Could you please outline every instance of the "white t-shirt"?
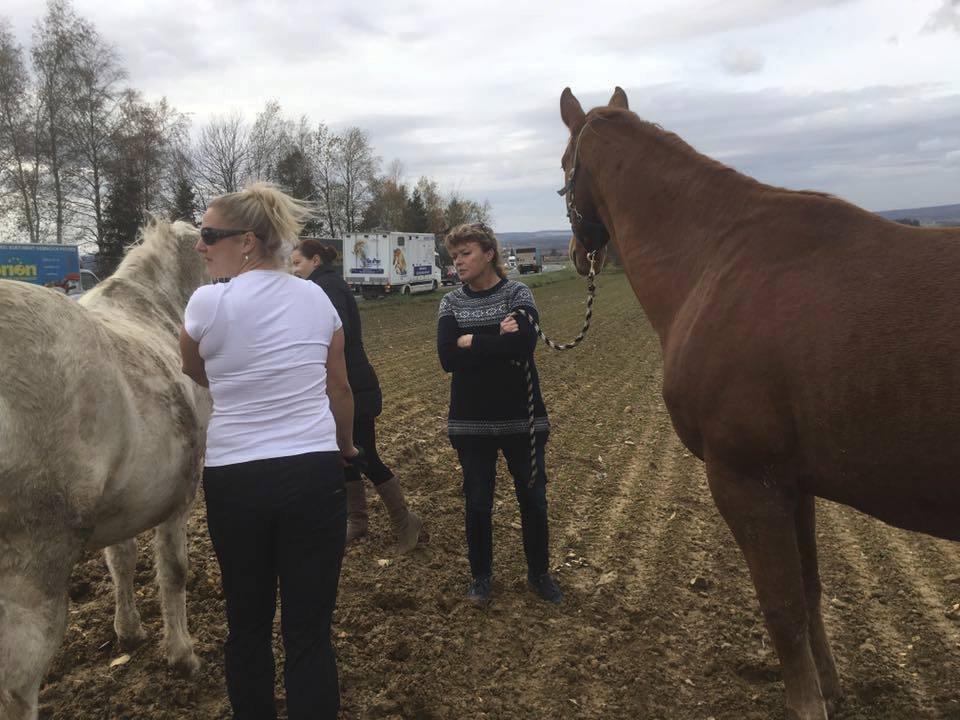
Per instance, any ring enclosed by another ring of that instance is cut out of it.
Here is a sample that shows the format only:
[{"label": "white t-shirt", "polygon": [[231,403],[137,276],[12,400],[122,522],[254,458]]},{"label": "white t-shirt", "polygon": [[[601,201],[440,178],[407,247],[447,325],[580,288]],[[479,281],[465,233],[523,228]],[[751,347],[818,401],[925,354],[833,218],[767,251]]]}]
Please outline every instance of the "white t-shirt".
[{"label": "white t-shirt", "polygon": [[254,270],[241,274],[227,283],[200,286],[192,295],[185,312],[184,329],[198,343],[213,400],[213,412],[208,429],[205,464],[210,467],[319,451],[337,451],[335,423],[326,394],[326,360],[333,333],[342,326],[339,316],[324,291],[315,284],[280,271]]}]

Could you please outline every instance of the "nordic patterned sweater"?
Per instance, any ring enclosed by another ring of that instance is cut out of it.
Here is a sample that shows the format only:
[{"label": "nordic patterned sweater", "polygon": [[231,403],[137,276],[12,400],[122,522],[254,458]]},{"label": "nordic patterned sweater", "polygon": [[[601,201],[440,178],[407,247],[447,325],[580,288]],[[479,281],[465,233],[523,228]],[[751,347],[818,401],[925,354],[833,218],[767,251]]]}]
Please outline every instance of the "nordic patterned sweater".
[{"label": "nordic patterned sweater", "polygon": [[[529,359],[534,387],[535,428],[539,441],[544,441],[549,431],[549,424],[539,385],[539,380],[533,357],[537,336],[531,324],[521,315],[517,315],[519,331],[500,335],[500,322],[517,308],[523,308],[539,322],[537,310],[531,290],[521,283],[504,279],[490,289],[477,292],[464,285],[444,296],[440,303],[438,323],[438,353],[443,370],[452,373],[448,428],[451,443],[457,448],[493,436],[528,435],[527,383],[522,361]],[[473,334],[471,348],[457,348],[457,338],[464,334]]]}]

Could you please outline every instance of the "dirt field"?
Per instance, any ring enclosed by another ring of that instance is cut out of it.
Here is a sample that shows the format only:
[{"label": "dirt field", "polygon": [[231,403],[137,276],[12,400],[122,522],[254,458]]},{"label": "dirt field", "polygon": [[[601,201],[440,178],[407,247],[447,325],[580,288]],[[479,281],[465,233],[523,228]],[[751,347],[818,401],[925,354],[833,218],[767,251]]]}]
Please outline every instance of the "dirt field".
[{"label": "dirt field", "polygon": [[[335,624],[345,718],[532,718],[654,718],[688,720],[782,718],[782,683],[744,564],[708,494],[702,465],[678,443],[662,403],[659,345],[623,275],[601,275],[594,326],[585,346],[561,355],[541,346],[537,358],[554,432],[547,453],[553,564],[568,601],[559,608],[540,602],[526,590],[517,510],[510,483],[503,482],[497,492],[494,601],[484,612],[468,606],[462,598],[468,579],[457,464],[444,434],[448,383],[435,357],[436,295],[363,304],[366,345],[382,379],[386,410],[378,426],[384,455],[408,490],[410,502],[427,520],[431,542],[406,558],[391,557],[386,516],[378,500],[371,503],[371,536],[347,552]],[[821,502],[818,509],[826,620],[845,694],[834,717],[839,720],[960,720],[960,546],[896,530],[844,507]],[[184,680],[168,673],[159,650],[160,617],[148,535],[143,537],[138,574],[140,608],[151,637],[125,664],[109,668],[120,652],[113,635],[110,579],[100,554],[90,554],[72,576],[69,631],[41,692],[43,719],[130,719],[228,718],[220,647],[226,633],[217,567],[209,544],[201,501],[192,522],[188,608],[189,625],[204,665],[197,679]],[[582,318],[584,283],[559,273],[535,291],[547,332],[565,341],[575,333]]]}]

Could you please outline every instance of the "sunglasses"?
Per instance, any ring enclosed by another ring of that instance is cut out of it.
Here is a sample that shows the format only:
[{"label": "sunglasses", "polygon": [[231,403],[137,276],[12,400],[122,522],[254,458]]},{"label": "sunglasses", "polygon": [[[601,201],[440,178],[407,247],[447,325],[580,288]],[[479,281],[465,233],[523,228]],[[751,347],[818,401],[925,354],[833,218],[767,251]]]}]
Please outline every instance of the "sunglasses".
[{"label": "sunglasses", "polygon": [[251,231],[243,229],[219,229],[207,227],[200,228],[200,234],[202,242],[208,246],[212,246],[218,241],[224,238],[240,235]]}]

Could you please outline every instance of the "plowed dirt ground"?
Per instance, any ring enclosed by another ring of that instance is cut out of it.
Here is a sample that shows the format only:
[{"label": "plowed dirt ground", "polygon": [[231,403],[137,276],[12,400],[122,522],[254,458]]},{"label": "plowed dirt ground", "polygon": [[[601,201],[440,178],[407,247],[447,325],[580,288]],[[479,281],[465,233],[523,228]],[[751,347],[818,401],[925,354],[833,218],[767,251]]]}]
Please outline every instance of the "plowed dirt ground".
[{"label": "plowed dirt ground", "polygon": [[[783,685],[744,563],[708,493],[702,464],[679,444],[662,403],[660,345],[623,275],[605,272],[600,278],[594,325],[584,346],[562,355],[541,345],[536,354],[553,429],[547,453],[553,565],[568,600],[558,608],[539,601],[526,590],[517,508],[510,482],[501,481],[495,507],[495,599],[485,611],[470,608],[462,598],[468,580],[458,468],[444,433],[449,384],[435,357],[435,315],[439,294],[363,304],[365,340],[384,387],[385,411],[378,424],[382,453],[405,485],[411,505],[426,518],[431,540],[408,557],[392,557],[387,519],[378,500],[371,499],[371,535],[346,553],[334,630],[342,684],[343,718],[530,718],[762,719],[783,717]],[[817,507],[826,618],[845,694],[834,716],[838,720],[960,720],[960,545],[896,530],[845,507],[821,501]],[[190,531],[189,625],[204,665],[196,678],[182,679],[168,672],[159,649],[160,617],[148,534],[141,538],[137,596],[150,639],[124,665],[108,667],[119,654],[112,628],[112,590],[101,554],[90,553],[72,575],[69,631],[41,692],[41,717],[72,720],[130,718],[139,720],[228,718],[221,653],[225,624],[217,565],[208,541],[202,499],[196,506]],[[547,332],[564,341],[578,330],[584,308],[584,283],[562,272],[541,277],[535,292]]]}]

